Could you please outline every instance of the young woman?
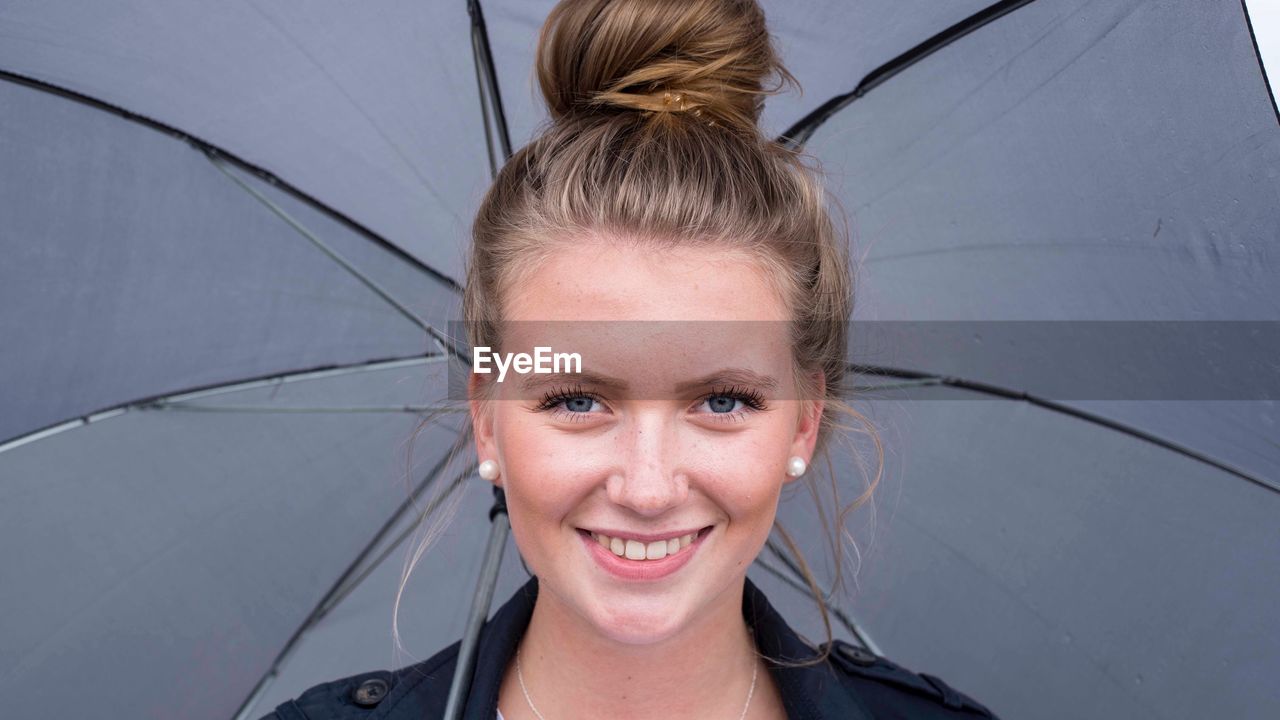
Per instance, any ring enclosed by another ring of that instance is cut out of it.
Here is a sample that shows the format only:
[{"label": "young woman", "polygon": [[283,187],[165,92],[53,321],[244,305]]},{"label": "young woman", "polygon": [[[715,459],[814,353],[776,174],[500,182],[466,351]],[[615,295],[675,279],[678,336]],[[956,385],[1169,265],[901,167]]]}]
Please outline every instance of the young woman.
[{"label": "young woman", "polygon": [[[540,39],[537,74],[554,123],[503,167],[476,218],[463,304],[471,345],[513,353],[544,346],[580,355],[580,372],[470,377],[471,417],[481,476],[504,489],[514,539],[533,578],[484,625],[464,717],[482,720],[883,718],[992,717],[983,707],[932,676],[917,675],[859,648],[837,642],[812,648],[792,631],[745,574],[771,533],[782,487],[804,477],[848,406],[840,402],[852,292],[847,251],[827,212],[820,185],[795,155],[762,136],[756,125],[770,78],[787,79],[771,45],[762,12],[753,0],[564,0],[551,12]],[[368,673],[321,685],[276,709],[275,718],[436,718],[442,714],[457,659],[458,643],[422,663],[393,672]]]}]

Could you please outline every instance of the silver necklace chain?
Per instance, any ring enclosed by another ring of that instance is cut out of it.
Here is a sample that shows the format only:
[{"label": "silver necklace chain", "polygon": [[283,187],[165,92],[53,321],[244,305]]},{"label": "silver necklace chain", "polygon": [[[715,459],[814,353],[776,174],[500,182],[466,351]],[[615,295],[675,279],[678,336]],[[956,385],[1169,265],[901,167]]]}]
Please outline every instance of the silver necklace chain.
[{"label": "silver necklace chain", "polygon": [[[516,654],[517,674],[520,685],[525,698],[530,708],[538,720],[546,720],[536,707],[533,702],[525,684],[522,671],[520,659],[520,648],[517,647]],[[743,720],[746,716],[748,710],[753,696],[756,685],[759,663],[755,662],[753,665],[753,674],[750,688],[742,712],[737,720]]]}]

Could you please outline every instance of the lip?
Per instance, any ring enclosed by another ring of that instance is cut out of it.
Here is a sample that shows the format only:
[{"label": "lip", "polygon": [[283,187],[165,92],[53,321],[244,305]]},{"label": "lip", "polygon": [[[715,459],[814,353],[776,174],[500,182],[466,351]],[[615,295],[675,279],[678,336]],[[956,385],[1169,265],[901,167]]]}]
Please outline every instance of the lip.
[{"label": "lip", "polygon": [[685,535],[699,533],[711,525],[706,525],[682,530],[675,530],[664,533],[632,533],[625,530],[594,527],[583,527],[578,529],[589,533],[594,532],[611,537],[617,537],[625,540],[629,539],[647,543],[662,540],[667,540]]},{"label": "lip", "polygon": [[[658,560],[631,561],[618,556],[601,546],[587,530],[581,529],[577,531],[588,552],[600,568],[618,579],[629,581],[652,581],[670,576],[691,561],[703,542],[714,530],[714,525],[705,531],[697,530],[696,536],[690,545],[674,555],[670,555]],[[662,536],[652,536],[656,540]],[[638,539],[635,535],[631,539]]]}]

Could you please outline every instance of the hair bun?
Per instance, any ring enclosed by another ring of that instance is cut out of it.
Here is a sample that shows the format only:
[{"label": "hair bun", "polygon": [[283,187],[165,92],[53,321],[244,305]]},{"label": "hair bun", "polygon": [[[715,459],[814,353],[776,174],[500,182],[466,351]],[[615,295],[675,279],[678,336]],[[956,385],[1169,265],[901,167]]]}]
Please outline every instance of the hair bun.
[{"label": "hair bun", "polygon": [[[755,0],[562,0],[550,13],[539,39],[537,68],[540,87],[555,120],[612,111],[645,111],[664,117],[688,117],[754,133],[766,94],[776,92],[784,82],[794,81],[775,53],[766,26],[763,12]],[[773,75],[779,81],[767,89],[763,83]]]}]

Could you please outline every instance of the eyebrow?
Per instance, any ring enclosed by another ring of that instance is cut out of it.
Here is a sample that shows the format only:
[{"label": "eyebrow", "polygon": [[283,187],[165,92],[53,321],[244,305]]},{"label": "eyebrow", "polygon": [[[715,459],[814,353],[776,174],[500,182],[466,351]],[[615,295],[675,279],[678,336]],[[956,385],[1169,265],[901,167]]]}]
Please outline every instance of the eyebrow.
[{"label": "eyebrow", "polygon": [[[678,394],[708,386],[721,385],[745,385],[771,391],[778,387],[778,382],[775,378],[744,368],[723,368],[695,380],[679,383],[674,390]],[[608,388],[624,392],[629,387],[627,381],[596,373],[570,373],[531,374],[523,377],[521,388],[528,391],[549,385],[574,383]]]},{"label": "eyebrow", "polygon": [[716,385],[746,385],[755,387],[765,390],[773,390],[777,388],[778,384],[777,380],[770,376],[764,375],[745,368],[725,368],[689,382],[682,383],[676,386],[677,393],[685,392],[707,386]]}]

